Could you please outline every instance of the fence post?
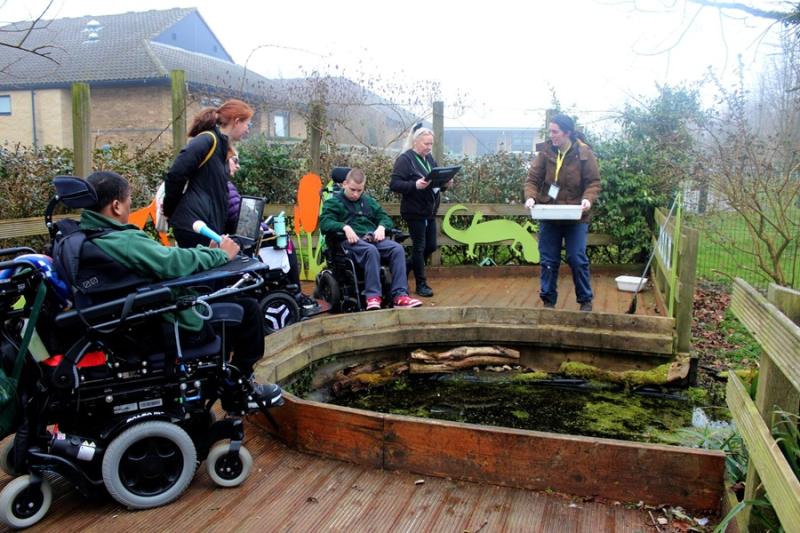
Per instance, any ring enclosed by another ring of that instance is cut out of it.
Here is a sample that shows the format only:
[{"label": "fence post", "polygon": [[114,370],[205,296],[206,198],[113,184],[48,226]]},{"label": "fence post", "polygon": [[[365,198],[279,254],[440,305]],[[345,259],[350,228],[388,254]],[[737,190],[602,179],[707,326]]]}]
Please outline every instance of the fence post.
[{"label": "fence post", "polygon": [[[772,418],[774,410],[782,410],[796,415],[800,406],[800,391],[796,390],[791,383],[763,350],[759,360],[759,372],[755,403],[758,410],[768,427],[772,428]],[[800,292],[771,283],[768,290],[768,300],[784,314],[796,323],[800,320]],[[744,500],[761,499],[764,494],[763,488],[759,488],[760,479],[754,465],[750,461],[746,481]],[[751,522],[751,508],[747,507],[745,511],[743,523],[748,523],[749,531],[763,531]]]},{"label": "fence post", "polygon": [[681,230],[680,239],[681,243],[678,261],[678,277],[676,317],[676,352],[689,352],[691,345],[691,331],[693,316],[693,301],[696,277],[699,233],[694,228],[685,227]]},{"label": "fence post", "polygon": [[186,92],[185,71],[181,70],[173,70],[170,72],[171,80],[172,114],[172,137],[173,155],[176,156],[185,144],[187,137],[187,126],[186,113],[187,109],[186,98]]},{"label": "fence post", "polygon": [[433,131],[435,141],[433,147],[433,156],[437,163],[441,165],[444,151],[444,127],[443,123],[444,119],[444,103],[441,101],[433,101]]},{"label": "fence post", "polygon": [[670,273],[668,282],[670,290],[668,305],[668,313],[670,317],[676,317],[675,312],[675,306],[677,297],[677,293],[678,265],[681,248],[680,244],[682,239],[681,226],[681,202],[676,199],[677,204],[672,233],[672,249],[670,259]]},{"label": "fence post", "polygon": [[72,83],[72,118],[73,140],[74,162],[74,174],[80,177],[85,177],[91,172],[92,164],[90,131],[91,127],[90,98],[90,86],[86,83]]}]

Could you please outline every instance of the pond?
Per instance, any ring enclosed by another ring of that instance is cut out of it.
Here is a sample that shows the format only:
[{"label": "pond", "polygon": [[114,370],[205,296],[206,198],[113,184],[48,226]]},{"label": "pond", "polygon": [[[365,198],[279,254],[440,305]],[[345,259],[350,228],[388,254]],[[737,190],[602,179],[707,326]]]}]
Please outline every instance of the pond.
[{"label": "pond", "polygon": [[474,370],[440,374],[411,375],[404,373],[380,384],[353,389],[338,390],[331,382],[317,379],[314,387],[296,391],[302,398],[348,407],[384,413],[520,429],[658,443],[693,445],[698,441],[698,431],[713,424],[720,425],[710,413],[718,413],[718,408],[702,411],[684,390],[657,388],[643,388],[633,392],[620,385],[573,378],[516,368],[497,372]]}]

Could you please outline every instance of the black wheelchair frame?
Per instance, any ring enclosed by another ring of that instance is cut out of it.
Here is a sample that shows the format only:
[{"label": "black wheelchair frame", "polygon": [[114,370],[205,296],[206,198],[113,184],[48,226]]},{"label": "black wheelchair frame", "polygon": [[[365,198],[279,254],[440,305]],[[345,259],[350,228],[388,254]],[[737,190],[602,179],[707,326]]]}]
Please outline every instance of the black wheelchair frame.
[{"label": "black wheelchair frame", "polygon": [[[0,521],[15,528],[32,526],[45,515],[53,498],[46,472],[62,475],[88,498],[107,493],[126,507],[140,509],[161,506],[177,498],[190,484],[198,464],[204,460],[210,477],[219,486],[238,486],[249,476],[253,459],[242,444],[244,437],[242,418],[255,404],[274,425],[267,407],[253,391],[251,382],[227,361],[223,349],[227,327],[242,321],[242,307],[220,299],[253,292],[264,285],[266,266],[251,258],[241,257],[224,266],[177,280],[141,287],[128,296],[86,308],[61,311],[49,275],[22,253],[31,250],[9,249],[4,254],[18,256],[0,263],[0,270],[13,273],[0,283],[0,344],[4,369],[8,374],[9,360],[24,356],[21,376],[16,386],[14,440],[0,452],[0,468],[14,477],[0,492]],[[176,323],[164,328],[163,315],[190,308],[201,309],[206,320],[216,323],[219,333],[202,346],[182,347]],[[57,195],[48,207],[46,221],[54,236],[58,226],[52,222],[53,207],[60,201],[72,208],[86,206],[92,197],[84,181],[70,177],[56,177]],[[38,331],[55,331],[41,340],[48,353],[37,356],[26,345],[27,322],[40,313],[34,307],[39,291],[46,290]],[[212,409],[219,399],[228,416],[218,421]],[[155,333],[156,341],[145,342]]]},{"label": "black wheelchair frame", "polygon": [[[345,238],[343,231],[324,234],[325,246],[323,253],[327,266],[317,276],[315,283],[315,296],[323,299],[331,305],[331,312],[335,313],[344,312],[358,312],[366,309],[366,303],[364,295],[364,277],[362,267],[354,261],[349,251],[341,245]],[[391,275],[387,266],[382,264],[380,271],[382,307],[392,307],[391,280]],[[338,192],[350,169],[346,167],[335,167],[331,174],[331,179],[334,184],[333,194]],[[397,229],[387,231],[387,237],[400,243],[409,236]]]}]

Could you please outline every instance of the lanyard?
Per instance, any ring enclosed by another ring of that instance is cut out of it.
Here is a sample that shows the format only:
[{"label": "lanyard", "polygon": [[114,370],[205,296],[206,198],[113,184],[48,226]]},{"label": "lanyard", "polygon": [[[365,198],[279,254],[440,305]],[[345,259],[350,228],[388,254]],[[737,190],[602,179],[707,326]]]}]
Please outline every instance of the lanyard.
[{"label": "lanyard", "polygon": [[571,144],[566,150],[562,152],[559,148],[556,159],[556,165],[555,182],[557,184],[559,175],[560,169],[562,165],[567,152],[568,152],[571,147]]},{"label": "lanyard", "polygon": [[415,153],[415,155],[417,159],[420,163],[423,169],[429,174],[431,171],[431,167],[429,163],[424,159],[419,156],[420,155]]}]

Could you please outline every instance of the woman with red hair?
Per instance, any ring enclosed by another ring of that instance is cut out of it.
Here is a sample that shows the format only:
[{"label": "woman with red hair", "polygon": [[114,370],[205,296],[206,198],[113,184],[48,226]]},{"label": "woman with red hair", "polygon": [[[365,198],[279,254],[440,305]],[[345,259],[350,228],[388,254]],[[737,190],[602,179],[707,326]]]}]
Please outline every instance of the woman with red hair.
[{"label": "woman with red hair", "polygon": [[177,156],[166,176],[163,212],[168,219],[179,247],[193,247],[200,244],[209,245],[208,239],[192,231],[192,224],[198,220],[205,222],[209,228],[218,233],[225,233],[229,202],[228,179],[230,173],[227,160],[230,145],[247,135],[254,109],[241,100],[232,99],[225,102],[218,108],[204,108],[193,119],[189,133],[191,139]]}]

